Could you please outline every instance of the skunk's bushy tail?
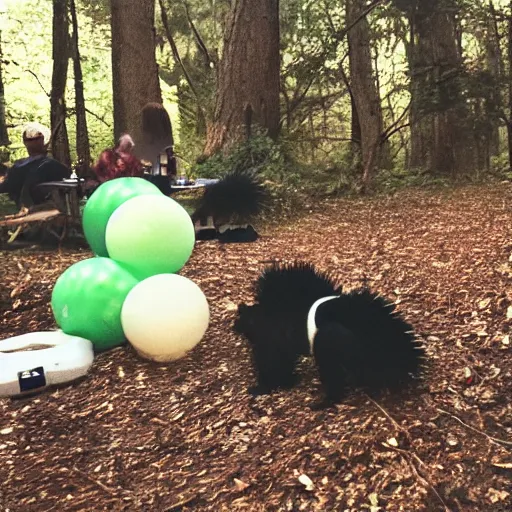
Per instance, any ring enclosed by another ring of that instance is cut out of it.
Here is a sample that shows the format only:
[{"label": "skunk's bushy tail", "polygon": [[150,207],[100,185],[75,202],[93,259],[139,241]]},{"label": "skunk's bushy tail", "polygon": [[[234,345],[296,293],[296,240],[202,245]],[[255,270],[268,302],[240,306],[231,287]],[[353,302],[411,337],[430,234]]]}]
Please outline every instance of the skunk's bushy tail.
[{"label": "skunk's bushy tail", "polygon": [[307,262],[298,261],[288,264],[282,264],[276,263],[266,268],[256,282],[256,301],[267,309],[276,311],[292,309],[303,315],[302,309],[307,308],[305,313],[317,299],[327,296],[341,294],[341,288],[328,273],[316,270],[314,266]]},{"label": "skunk's bushy tail", "polygon": [[[425,363],[425,351],[423,345],[416,337],[411,326],[396,312],[394,304],[365,288],[341,295],[338,299],[323,303],[317,308],[316,321],[318,331],[315,337],[313,348],[320,373],[334,371],[341,371],[347,384],[356,387],[372,390],[390,389],[397,390],[422,375]],[[321,376],[322,382],[332,380],[330,375]],[[342,331],[334,328],[333,323],[342,326]],[[330,393],[335,395],[340,392],[335,389]],[[331,392],[326,386],[327,395]]]},{"label": "skunk's bushy tail", "polygon": [[194,222],[201,217],[212,216],[216,224],[233,222],[241,224],[250,223],[263,211],[269,200],[268,192],[255,172],[248,170],[243,171],[232,171],[215,184],[207,186],[195,212],[192,216]]}]

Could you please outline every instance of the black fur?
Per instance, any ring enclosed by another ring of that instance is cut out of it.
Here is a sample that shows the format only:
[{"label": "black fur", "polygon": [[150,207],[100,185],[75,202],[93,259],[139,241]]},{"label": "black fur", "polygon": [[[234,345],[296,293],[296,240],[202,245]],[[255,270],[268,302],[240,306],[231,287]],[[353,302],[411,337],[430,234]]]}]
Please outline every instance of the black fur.
[{"label": "black fur", "polygon": [[229,173],[218,182],[207,186],[192,217],[194,223],[205,219],[209,216],[213,217],[213,221],[216,228],[229,224],[238,225],[249,224],[255,220],[267,204],[268,198],[267,191],[255,173],[251,171],[234,171]]},{"label": "black fur", "polygon": [[298,262],[291,265],[275,265],[265,270],[256,283],[256,305],[250,306],[241,303],[234,329],[246,337],[251,345],[258,383],[251,391],[255,394],[267,393],[280,388],[291,388],[296,381],[295,371],[299,357],[310,354],[310,345],[307,334],[307,315],[314,302],[320,298],[335,295],[340,297],[322,303],[318,308],[315,316],[317,331],[313,345],[313,354],[325,395],[325,403],[336,403],[342,400],[349,386],[374,391],[384,389],[399,389],[421,374],[425,357],[424,349],[414,336],[411,325],[395,312],[394,304],[364,288],[344,294],[327,274],[319,272],[309,263]]}]

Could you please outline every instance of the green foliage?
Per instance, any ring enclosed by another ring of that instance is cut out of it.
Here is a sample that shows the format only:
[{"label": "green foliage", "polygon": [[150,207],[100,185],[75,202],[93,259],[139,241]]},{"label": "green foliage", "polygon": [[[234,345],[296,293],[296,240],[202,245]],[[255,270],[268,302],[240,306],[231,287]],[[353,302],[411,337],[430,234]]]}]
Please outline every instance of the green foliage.
[{"label": "green foliage", "polygon": [[312,187],[312,181],[309,175],[309,166],[299,164],[293,157],[292,148],[287,141],[276,142],[262,134],[257,134],[248,140],[239,144],[227,156],[219,153],[211,157],[203,163],[196,165],[192,170],[193,177],[214,178],[221,178],[231,171],[252,170],[258,174],[268,188],[273,199],[272,204],[272,213],[288,214],[292,212],[297,212],[303,209],[303,198],[316,193],[316,187]]},{"label": "green foliage", "polygon": [[225,155],[219,153],[213,156],[203,163],[196,166],[191,172],[196,176],[200,176],[206,178],[220,178],[229,172],[234,171],[241,171],[249,169],[253,169],[261,175],[277,177],[282,177],[282,173],[286,166],[287,157],[280,144],[276,143],[264,135],[257,135],[243,142],[235,147],[229,154]]},{"label": "green foliage", "polygon": [[[361,175],[361,166],[350,142],[351,116],[350,98],[345,80],[349,78],[347,42],[345,36],[345,3],[338,0],[280,0],[280,13],[282,137],[278,144],[259,134],[226,156],[217,155],[201,165],[194,165],[191,172],[196,175],[219,177],[232,168],[256,168],[281,196],[348,193],[356,189]],[[394,0],[383,3],[369,15],[373,56],[381,93],[385,129],[396,121],[409,103],[411,92],[418,94],[412,110],[431,119],[448,109],[459,109],[462,127],[481,142],[510,114],[507,103],[510,71],[507,61],[507,18],[510,13],[509,0],[495,0],[496,20],[492,17],[488,2],[464,0]],[[222,55],[223,33],[232,2],[213,0],[189,0],[182,2],[163,0],[173,39],[194,87],[185,80],[182,67],[176,63],[161,21],[160,2],[156,3],[157,56],[165,104],[171,115],[178,153],[184,162],[193,162],[202,152],[206,137],[206,127],[214,112],[216,73]],[[35,6],[21,0],[4,0],[5,11],[1,19],[7,121],[10,126],[10,161],[25,154],[21,139],[21,126],[28,120],[38,120],[49,125],[49,93],[51,86],[52,58],[51,38],[52,1],[44,0]],[[78,0],[80,43],[92,157],[113,142],[109,0]],[[438,9],[456,13],[457,28],[461,36],[462,57],[456,70],[444,69],[441,63],[423,62],[421,51],[416,61],[409,63],[407,50],[411,48],[409,18],[414,17],[415,29]],[[394,168],[377,174],[376,185],[383,188],[426,183],[428,177],[414,169],[407,171],[405,146],[410,135],[405,129],[390,140]],[[487,43],[493,23],[497,26],[502,63],[498,77],[489,66]],[[70,66],[67,99],[69,112],[68,127],[72,148],[75,142],[73,76]],[[424,73],[424,79],[414,71],[435,66],[439,74]],[[503,163],[493,162],[493,169],[508,169],[507,156],[502,155]],[[410,77],[416,76],[415,90],[411,91]],[[408,124],[407,115],[400,124]]]},{"label": "green foliage", "polygon": [[386,170],[381,170],[376,177],[374,185],[377,189],[382,191],[393,192],[402,188],[417,187],[431,187],[448,186],[449,183],[448,178],[441,176],[435,176],[420,168],[408,169],[402,166]]},{"label": "green foliage", "polygon": [[[50,108],[49,93],[51,89],[52,67],[52,1],[39,2],[36,10],[30,3],[13,0],[6,0],[1,29],[4,78],[7,122],[10,127],[9,135],[12,142],[10,160],[25,156],[25,151],[21,139],[22,126],[28,121],[38,121],[50,126]],[[86,106],[90,111],[87,116],[91,147],[91,153],[94,157],[105,147],[112,144],[113,123],[111,73],[110,38],[110,28],[105,9],[108,2],[95,2],[91,0],[78,12],[80,48],[86,98]],[[70,63],[68,78],[66,101],[68,109],[67,125],[72,153],[74,156],[75,134],[74,101],[74,88],[72,68]],[[95,16],[89,17],[92,12]]]}]

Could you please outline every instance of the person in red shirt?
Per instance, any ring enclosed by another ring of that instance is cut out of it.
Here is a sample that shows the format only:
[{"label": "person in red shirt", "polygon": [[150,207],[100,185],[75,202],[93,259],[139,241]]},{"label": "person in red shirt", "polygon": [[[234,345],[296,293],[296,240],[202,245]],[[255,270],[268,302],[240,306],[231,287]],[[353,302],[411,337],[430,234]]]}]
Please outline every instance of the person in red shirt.
[{"label": "person in red shirt", "polygon": [[113,148],[106,149],[101,153],[97,162],[93,168],[97,180],[100,184],[113,179],[123,177],[142,177],[144,173],[142,165],[140,161],[132,152],[134,144],[130,136],[125,133],[120,139],[118,144]]}]

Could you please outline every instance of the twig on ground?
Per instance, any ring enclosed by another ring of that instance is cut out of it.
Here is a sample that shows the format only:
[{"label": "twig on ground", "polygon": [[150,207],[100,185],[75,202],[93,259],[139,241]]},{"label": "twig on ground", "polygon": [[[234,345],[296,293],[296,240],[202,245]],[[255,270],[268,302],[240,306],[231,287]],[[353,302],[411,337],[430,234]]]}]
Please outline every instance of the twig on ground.
[{"label": "twig on ground", "polygon": [[427,478],[422,476],[411,459],[412,454],[404,450],[398,449],[394,447],[390,446],[390,448],[394,450],[399,452],[406,460],[419,481],[424,486],[431,489],[438,499],[444,508],[445,512],[451,512],[451,509],[447,505],[444,500],[434,486]]},{"label": "twig on ground", "polygon": [[[416,460],[420,465],[426,468],[428,467],[415,452],[395,447],[386,443],[385,446],[394,451],[402,455],[406,460],[420,483],[427,488],[430,488],[444,507],[445,512],[451,512],[443,499],[432,483],[425,477],[420,474],[418,469],[412,459]],[[409,432],[398,424],[398,423],[378,402],[366,395],[369,401],[379,409],[398,430],[405,433],[410,438]]]},{"label": "twig on ground", "polygon": [[396,428],[402,432],[404,432],[409,438],[409,433],[402,427],[401,427],[391,415],[377,402],[368,395],[365,393],[366,398],[377,408],[381,411]]},{"label": "twig on ground", "polygon": [[501,439],[491,436],[485,432],[469,425],[453,414],[439,408],[435,408],[436,411],[442,414],[448,415],[454,419],[459,423],[470,430],[479,434],[487,438],[491,443],[500,445],[501,446],[512,446],[512,442]]},{"label": "twig on ground", "polygon": [[[85,472],[79,469],[75,466],[74,467],[73,465],[72,470],[81,475],[85,478],[90,482],[96,485],[108,493],[114,495],[119,494],[120,490],[115,489],[104,484],[92,478]],[[128,492],[125,490],[121,490],[121,492]]]},{"label": "twig on ground", "polygon": [[189,504],[197,500],[199,496],[195,495],[197,496],[192,496],[188,498],[186,498],[176,503],[165,509],[165,512],[172,512],[178,510],[179,510],[184,506]]}]

